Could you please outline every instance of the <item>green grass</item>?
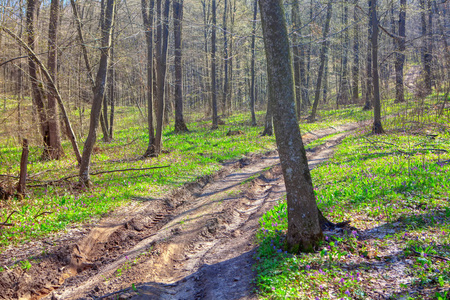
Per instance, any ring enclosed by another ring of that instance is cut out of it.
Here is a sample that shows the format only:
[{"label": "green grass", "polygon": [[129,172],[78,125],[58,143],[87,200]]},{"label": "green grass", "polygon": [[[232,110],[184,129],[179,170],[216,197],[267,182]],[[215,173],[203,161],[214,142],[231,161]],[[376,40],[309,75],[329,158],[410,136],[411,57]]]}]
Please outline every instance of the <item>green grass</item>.
[{"label": "green grass", "polygon": [[[371,271],[378,260],[388,269],[399,260],[412,262],[406,266],[405,274],[410,278],[410,283],[402,285],[402,291],[391,295],[393,300],[414,290],[413,299],[445,299],[444,292],[438,292],[439,288],[446,289],[450,288],[450,263],[437,257],[450,258],[450,208],[449,203],[450,195],[450,131],[448,114],[439,118],[430,111],[426,116],[408,114],[409,123],[400,118],[383,123],[387,134],[376,136],[369,135],[370,129],[363,129],[346,139],[338,146],[333,159],[312,171],[313,182],[319,208],[332,220],[336,222],[351,220],[353,226],[362,231],[381,225],[389,233],[383,237],[376,236],[363,240],[358,240],[355,231],[337,239],[329,235],[316,253],[294,255],[284,252],[283,246],[287,228],[287,207],[284,199],[272,210],[266,213],[260,221],[261,227],[257,235],[260,245],[256,256],[257,284],[263,298],[274,299],[296,298],[301,299],[367,299],[370,291],[383,286],[379,282],[389,283],[399,278],[377,278]],[[386,253],[390,249],[396,249],[395,253]],[[380,272],[381,276],[388,276],[387,273]],[[434,140],[430,133],[437,134]]]},{"label": "green grass", "polygon": [[[93,176],[94,188],[90,190],[79,190],[74,187],[74,181],[60,183],[55,186],[28,188],[28,192],[24,199],[14,199],[0,202],[0,221],[5,221],[8,216],[13,213],[8,221],[15,226],[2,228],[0,234],[0,251],[9,245],[27,242],[102,216],[121,206],[130,205],[141,199],[155,199],[174,188],[195,180],[199,177],[211,174],[219,170],[224,161],[237,159],[250,153],[261,153],[275,148],[275,137],[259,137],[262,127],[250,127],[250,113],[240,113],[224,119],[227,124],[214,131],[210,131],[211,121],[202,119],[199,113],[187,114],[189,133],[174,134],[172,124],[166,127],[163,136],[163,149],[169,152],[155,158],[143,160],[136,159],[144,153],[147,146],[148,136],[145,122],[135,107],[116,107],[116,114],[114,140],[110,143],[106,144],[101,141],[101,129],[92,162],[91,172],[132,168],[144,168],[169,165],[171,167],[146,171],[116,173]],[[40,138],[29,116],[30,107],[23,103],[23,136],[30,139],[30,150],[28,172],[32,181],[27,184],[41,184],[46,181],[77,174],[76,162],[69,142],[64,140],[63,145],[66,156],[58,161],[44,161],[40,158],[42,151]],[[1,110],[1,119],[4,123],[0,130],[0,174],[18,176],[21,148],[15,130],[17,122],[15,113],[16,103],[14,99],[7,99],[5,111]],[[338,110],[319,110],[319,122],[299,124],[302,132],[310,131],[346,123],[370,119],[373,112],[363,112],[359,107],[351,106]],[[80,110],[70,110],[72,122],[81,150],[87,130],[89,108],[82,114],[84,127],[82,131],[79,121]],[[390,99],[383,109],[383,113],[392,113],[400,111],[405,105],[393,105]],[[17,182],[15,178],[0,177],[0,184],[13,190]],[[227,137],[228,130],[242,130],[245,134]],[[257,112],[258,124],[263,124],[264,111]]]}]

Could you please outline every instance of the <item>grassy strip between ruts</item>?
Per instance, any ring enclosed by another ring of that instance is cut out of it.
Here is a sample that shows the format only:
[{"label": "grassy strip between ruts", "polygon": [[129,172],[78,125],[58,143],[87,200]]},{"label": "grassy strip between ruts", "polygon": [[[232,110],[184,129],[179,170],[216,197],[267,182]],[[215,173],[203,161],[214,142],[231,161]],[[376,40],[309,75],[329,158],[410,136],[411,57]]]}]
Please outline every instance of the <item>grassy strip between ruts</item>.
[{"label": "grassy strip between ruts", "polygon": [[450,237],[450,207],[449,202],[450,180],[450,147],[449,114],[446,115],[439,117],[430,113],[424,116],[408,115],[410,121],[406,123],[400,120],[385,125],[388,134],[376,136],[370,135],[364,129],[345,139],[338,147],[333,159],[312,171],[312,176],[319,207],[327,216],[336,221],[351,220],[358,231],[345,233],[325,232],[326,240],[316,253],[293,255],[283,252],[283,244],[287,228],[287,212],[285,199],[281,201],[275,208],[264,215],[260,221],[261,227],[257,235],[260,243],[256,256],[257,284],[263,297],[269,299],[366,299],[382,296],[391,299],[450,299]]}]

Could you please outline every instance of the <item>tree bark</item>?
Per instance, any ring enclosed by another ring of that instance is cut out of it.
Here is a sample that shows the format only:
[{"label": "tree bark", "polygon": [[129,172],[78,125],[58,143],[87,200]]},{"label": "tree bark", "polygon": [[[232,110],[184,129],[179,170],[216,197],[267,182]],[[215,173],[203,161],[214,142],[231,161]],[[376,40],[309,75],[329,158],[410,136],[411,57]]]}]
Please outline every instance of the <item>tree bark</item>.
[{"label": "tree bark", "polygon": [[358,101],[359,97],[359,33],[360,27],[358,23],[357,8],[356,6],[358,5],[358,0],[354,0],[355,7],[354,8],[354,28],[353,51],[353,56],[352,79],[352,102],[355,103]]},{"label": "tree bark", "polygon": [[218,119],[217,104],[216,81],[216,22],[216,0],[212,0],[212,22],[211,45],[211,81],[212,103],[212,129],[214,130],[218,128]]},{"label": "tree bark", "polygon": [[372,0],[371,3],[370,10],[372,30],[371,42],[372,54],[372,66],[373,76],[372,74],[373,82],[373,94],[374,100],[373,104],[374,110],[374,121],[372,131],[375,134],[380,134],[384,133],[381,122],[381,104],[379,83],[378,62],[378,35],[379,31],[378,27],[377,6],[377,0]]},{"label": "tree bark", "polygon": [[[363,108],[363,110],[368,110],[372,109],[373,84],[372,71],[372,51],[371,47],[372,27],[372,17],[369,11],[368,37],[367,50],[366,73],[366,77],[365,88],[364,92],[365,104]],[[368,0],[368,4],[369,8],[372,7],[372,0]]]},{"label": "tree bark", "polygon": [[325,23],[323,31],[323,36],[322,47],[320,53],[320,64],[319,68],[317,81],[316,85],[315,96],[312,111],[308,121],[311,122],[315,122],[316,113],[320,96],[320,92],[322,85],[322,80],[324,68],[324,65],[326,61],[327,52],[328,46],[328,42],[327,38],[330,28],[330,24],[332,13],[332,1],[330,0],[327,6],[327,14]]},{"label": "tree bark", "polygon": [[157,16],[158,14],[157,27],[156,54],[156,69],[157,73],[156,78],[156,93],[157,97],[156,116],[156,131],[152,156],[157,156],[160,154],[162,147],[162,136],[165,105],[165,95],[166,73],[166,67],[168,43],[168,18],[170,7],[170,0],[165,0],[164,7],[162,7],[162,0],[157,0]]},{"label": "tree bark", "polygon": [[288,218],[287,248],[294,253],[301,251],[312,251],[324,239],[319,222],[319,216],[304,147],[298,125],[295,108],[295,95],[288,35],[284,18],[284,13],[281,0],[259,0],[266,54],[269,85],[269,102],[273,106],[275,134],[287,192]]},{"label": "tree bark", "polygon": [[175,132],[187,132],[188,130],[184,120],[183,113],[183,79],[182,56],[182,31],[183,9],[183,0],[174,0],[173,3],[174,40],[175,48],[175,57],[174,61],[175,65],[174,67],[175,71]]},{"label": "tree bark", "polygon": [[28,155],[29,154],[28,141],[27,139],[23,139],[22,153],[20,165],[20,171],[19,182],[17,188],[17,192],[20,196],[25,194],[26,184],[27,173]]},{"label": "tree bark", "polygon": [[343,19],[343,24],[345,28],[344,35],[344,42],[342,45],[343,49],[342,60],[342,64],[341,77],[338,97],[337,101],[338,105],[341,104],[348,104],[349,94],[350,86],[349,88],[348,67],[348,48],[350,44],[348,25],[348,0],[343,3],[344,14]]},{"label": "tree bark", "polygon": [[223,26],[224,49],[224,74],[223,91],[223,95],[222,100],[223,98],[222,107],[222,115],[226,117],[227,109],[227,102],[229,89],[228,72],[229,61],[228,52],[228,41],[227,22],[228,8],[228,4],[229,0],[224,0]]},{"label": "tree bark", "polygon": [[[35,108],[37,112],[39,118],[40,128],[40,132],[42,136],[43,140],[44,147],[43,158],[46,159],[48,158],[48,147],[50,146],[49,135],[49,129],[45,105],[43,99],[44,94],[43,87],[38,77],[38,70],[35,62],[30,56],[28,60],[29,78],[30,76],[32,95],[32,101]],[[36,13],[36,8],[37,0],[27,0],[26,21],[27,43],[28,46],[33,52],[35,48],[35,42],[34,21]]]},{"label": "tree bark", "polygon": [[257,14],[258,0],[254,0],[253,15],[252,31],[251,54],[251,76],[250,99],[251,121],[252,126],[256,126],[255,101],[256,103],[255,94],[255,51],[256,29],[256,22]]},{"label": "tree bark", "polygon": [[[47,97],[48,101],[47,110],[47,115],[49,134],[49,139],[48,147],[45,151],[49,159],[59,159],[64,154],[61,143],[59,120],[59,115],[57,107],[57,103],[54,90],[49,92]],[[54,82],[56,83],[57,61],[57,32],[59,20],[59,0],[52,0],[50,8],[49,31],[48,56],[48,70]],[[47,84],[51,90],[51,84],[47,83]]]},{"label": "tree bark", "polygon": [[406,32],[406,0],[401,0],[400,3],[399,21],[398,28],[398,35],[399,37],[396,41],[397,48],[396,55],[395,67],[396,85],[396,98],[395,102],[400,103],[405,101],[404,96],[404,86],[403,77],[405,57],[404,53],[406,48],[405,46]]},{"label": "tree bark", "polygon": [[141,7],[143,18],[147,48],[147,62],[146,66],[147,76],[147,83],[146,87],[147,97],[147,116],[149,139],[147,149],[143,156],[146,157],[150,156],[154,152],[153,147],[155,137],[153,121],[153,96],[155,91],[153,88],[153,80],[154,82],[153,73],[153,26],[154,4],[154,0],[141,0]]},{"label": "tree bark", "polygon": [[89,187],[91,185],[89,173],[92,151],[96,141],[98,125],[101,111],[102,103],[105,92],[105,86],[109,60],[108,58],[111,45],[112,35],[112,30],[114,22],[115,10],[116,4],[115,0],[107,0],[105,11],[105,24],[102,29],[101,46],[101,53],[99,67],[95,81],[95,90],[93,102],[91,110],[90,119],[89,133],[84,145],[83,153],[79,172],[80,182],[82,184]]}]

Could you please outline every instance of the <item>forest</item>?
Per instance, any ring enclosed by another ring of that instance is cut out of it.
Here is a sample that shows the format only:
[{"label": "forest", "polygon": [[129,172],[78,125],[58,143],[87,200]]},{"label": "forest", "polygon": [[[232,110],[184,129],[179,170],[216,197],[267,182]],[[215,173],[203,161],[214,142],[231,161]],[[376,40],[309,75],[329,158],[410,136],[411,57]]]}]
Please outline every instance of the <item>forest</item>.
[{"label": "forest", "polygon": [[443,0],[125,0],[0,0],[0,299],[450,299],[450,16],[450,2]]}]

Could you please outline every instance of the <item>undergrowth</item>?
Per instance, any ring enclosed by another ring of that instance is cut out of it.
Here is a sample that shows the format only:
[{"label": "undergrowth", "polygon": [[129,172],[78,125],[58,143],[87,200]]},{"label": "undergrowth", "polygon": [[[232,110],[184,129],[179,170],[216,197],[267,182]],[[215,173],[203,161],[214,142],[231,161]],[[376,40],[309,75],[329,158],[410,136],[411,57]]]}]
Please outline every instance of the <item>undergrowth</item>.
[{"label": "undergrowth", "polygon": [[260,244],[256,256],[257,284],[263,299],[368,299],[382,295],[391,299],[448,299],[450,286],[450,204],[450,137],[449,114],[439,116],[433,113],[417,115],[417,111],[412,110],[404,118],[397,118],[383,124],[387,134],[372,136],[369,128],[363,128],[347,138],[338,146],[332,160],[311,171],[318,205],[326,216],[335,222],[350,220],[358,230],[324,232],[326,239],[314,254],[291,254],[284,251],[283,242],[287,233],[287,210],[285,198],[259,220],[261,227],[257,235]]}]

